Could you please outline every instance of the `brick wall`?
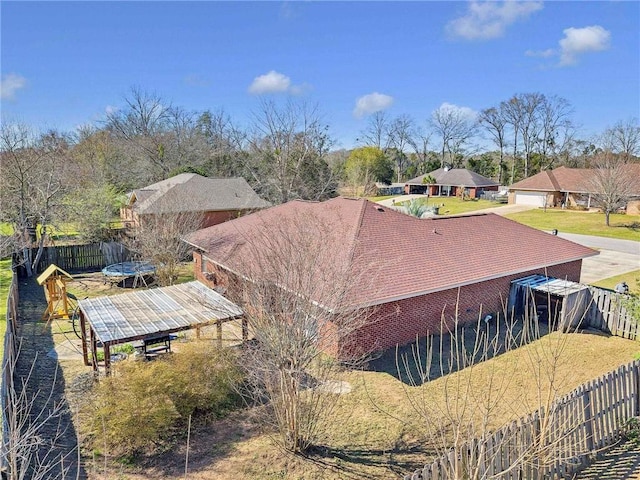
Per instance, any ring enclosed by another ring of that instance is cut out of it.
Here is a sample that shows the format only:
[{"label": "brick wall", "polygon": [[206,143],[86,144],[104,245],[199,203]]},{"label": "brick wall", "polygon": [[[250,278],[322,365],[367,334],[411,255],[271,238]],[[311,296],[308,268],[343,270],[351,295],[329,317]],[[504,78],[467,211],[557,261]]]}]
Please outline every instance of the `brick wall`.
[{"label": "brick wall", "polygon": [[430,333],[434,334],[440,332],[441,317],[451,325],[456,314],[456,305],[458,301],[458,317],[461,322],[475,323],[480,315],[502,313],[508,299],[511,281],[533,274],[544,274],[549,276],[579,282],[582,260],[564,264],[517,274],[463,287],[389,303],[377,307],[366,326],[360,329],[349,338],[344,339],[346,350],[354,350],[359,353],[386,349],[415,341],[417,337],[423,337]]},{"label": "brick wall", "polygon": [[[331,355],[341,351],[341,356],[360,355],[364,353],[381,350],[413,342],[416,338],[439,332],[442,318],[451,324],[456,314],[456,302],[458,306],[458,317],[462,322],[475,323],[480,315],[502,313],[506,305],[512,280],[535,274],[541,274],[572,281],[579,282],[582,260],[529,271],[455,289],[451,289],[426,295],[388,303],[374,308],[362,315],[369,315],[366,325],[353,332],[338,345],[333,342],[334,335],[327,336],[326,349]],[[201,268],[202,256],[199,252],[193,252],[195,278],[211,287],[230,287],[230,280],[226,272],[209,262],[204,270]],[[326,326],[334,334],[335,325]]]}]

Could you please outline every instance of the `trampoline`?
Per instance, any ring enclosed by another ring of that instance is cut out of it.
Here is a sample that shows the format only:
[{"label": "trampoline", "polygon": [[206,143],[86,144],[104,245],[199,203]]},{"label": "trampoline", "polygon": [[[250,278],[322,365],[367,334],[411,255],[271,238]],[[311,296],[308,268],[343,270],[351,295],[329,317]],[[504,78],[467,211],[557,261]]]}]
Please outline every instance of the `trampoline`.
[{"label": "trampoline", "polygon": [[143,261],[131,261],[127,262],[122,262],[109,265],[102,269],[102,272],[106,280],[110,281],[117,284],[122,283],[124,287],[126,279],[133,278],[132,288],[135,288],[139,283],[147,284],[144,278],[145,276],[149,276],[154,274],[156,270],[154,265],[149,262]]}]

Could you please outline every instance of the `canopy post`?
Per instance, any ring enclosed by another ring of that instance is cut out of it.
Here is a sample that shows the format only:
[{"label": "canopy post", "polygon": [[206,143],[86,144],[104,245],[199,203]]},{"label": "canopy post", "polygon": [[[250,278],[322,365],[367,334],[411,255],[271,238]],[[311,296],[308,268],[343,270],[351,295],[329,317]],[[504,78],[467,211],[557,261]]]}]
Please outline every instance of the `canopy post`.
[{"label": "canopy post", "polygon": [[105,376],[110,376],[111,366],[111,362],[110,347],[109,343],[105,343],[103,344],[104,356],[105,372]]},{"label": "canopy post", "polygon": [[83,360],[85,366],[89,366],[88,352],[87,349],[86,326],[86,320],[83,312],[79,309],[80,324],[81,332],[82,348]]},{"label": "canopy post", "polygon": [[222,321],[221,319],[217,319],[216,323],[217,337],[219,347],[223,346],[222,345]]},{"label": "canopy post", "polygon": [[92,355],[92,362],[93,371],[96,372],[98,371],[97,360],[97,343],[93,329],[94,328],[90,328],[90,339]]}]

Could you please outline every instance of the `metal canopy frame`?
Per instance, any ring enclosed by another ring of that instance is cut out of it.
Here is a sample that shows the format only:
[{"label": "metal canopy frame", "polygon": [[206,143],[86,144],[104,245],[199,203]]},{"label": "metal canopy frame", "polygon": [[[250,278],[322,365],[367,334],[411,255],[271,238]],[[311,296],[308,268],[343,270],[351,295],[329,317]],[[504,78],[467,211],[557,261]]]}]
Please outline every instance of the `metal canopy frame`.
[{"label": "metal canopy frame", "polygon": [[586,289],[588,289],[588,286],[580,283],[575,282],[542,275],[533,275],[515,280],[510,283],[528,287],[532,290],[557,296],[563,297],[568,296]]},{"label": "metal canopy frame", "polygon": [[[244,343],[248,337],[248,325],[241,309],[217,292],[197,281],[187,283],[147,290],[141,290],[117,295],[80,300],[79,307],[84,365],[92,365],[95,372],[98,368],[97,351],[99,341],[104,349],[104,364],[106,375],[110,374],[110,347],[113,345],[181,331],[216,324],[218,341],[221,345],[222,337],[222,323],[242,318],[242,338]],[[91,352],[91,362],[88,356]]]},{"label": "metal canopy frame", "polygon": [[[536,316],[538,308],[534,297],[529,303],[527,292],[534,292],[548,296],[549,302],[553,301],[555,305],[560,307],[553,315],[558,315],[557,322],[558,328],[563,331],[569,331],[580,326],[592,301],[591,291],[587,285],[567,280],[536,274],[511,281],[508,309],[516,314],[521,314],[524,310],[533,308]],[[547,314],[551,316],[551,310]]]}]

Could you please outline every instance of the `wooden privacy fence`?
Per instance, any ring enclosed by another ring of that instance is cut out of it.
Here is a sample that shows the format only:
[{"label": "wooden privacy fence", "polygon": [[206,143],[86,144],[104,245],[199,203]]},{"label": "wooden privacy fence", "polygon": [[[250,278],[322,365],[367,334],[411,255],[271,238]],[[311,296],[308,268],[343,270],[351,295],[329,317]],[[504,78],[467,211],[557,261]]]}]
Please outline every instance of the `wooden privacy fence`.
[{"label": "wooden privacy fence", "polygon": [[405,480],[424,480],[499,479],[503,480],[571,478],[572,474],[587,465],[594,454],[619,440],[629,419],[640,415],[640,361],[635,361],[588,383],[584,384],[551,405],[548,411],[541,409],[506,426],[497,431],[482,438],[473,440],[411,474],[405,476]]},{"label": "wooden privacy fence", "polygon": [[624,301],[625,295],[619,294],[615,292],[595,287],[589,286],[589,290],[591,294],[591,301],[582,326],[589,326],[620,337],[634,340],[638,339],[640,332],[640,328],[629,312],[624,308]]},{"label": "wooden privacy fence", "polygon": [[[117,242],[102,242],[100,243],[44,247],[40,261],[34,274],[42,273],[50,264],[55,264],[64,270],[73,272],[84,271],[97,270],[101,269],[110,264],[126,261],[130,259],[130,254],[127,248]],[[32,249],[32,258],[35,258],[38,249]]]},{"label": "wooden privacy fence", "polygon": [[13,415],[13,410],[14,406],[10,400],[10,392],[13,387],[14,377],[14,368],[16,364],[18,349],[16,338],[18,315],[18,284],[17,275],[14,268],[11,283],[7,300],[6,329],[4,340],[4,352],[2,360],[2,375],[0,389],[0,402],[2,410],[2,438],[0,444],[0,470],[4,472],[8,468],[7,453],[7,447],[9,440],[9,422]]}]

